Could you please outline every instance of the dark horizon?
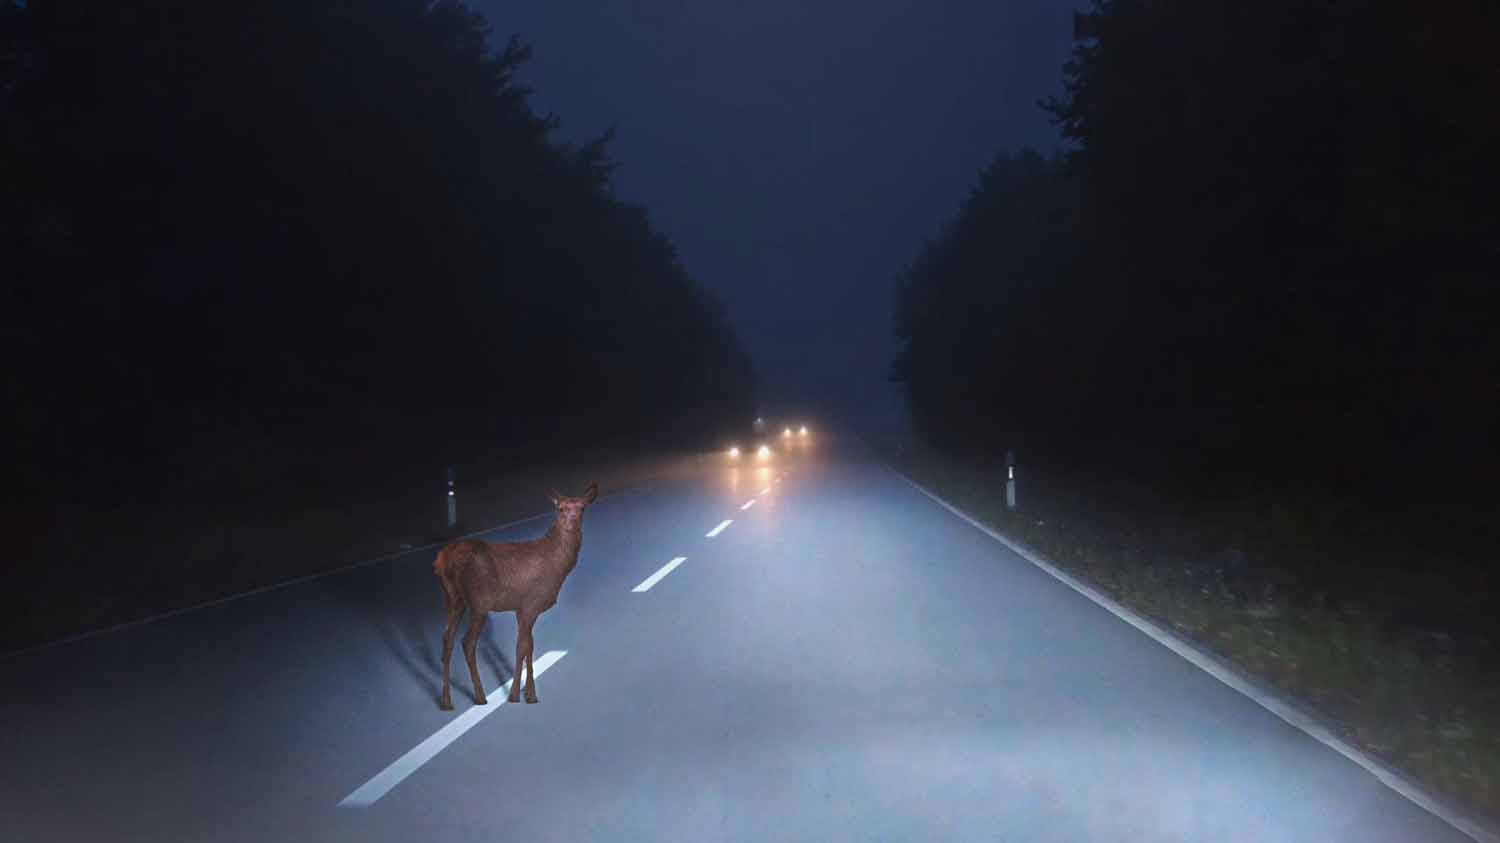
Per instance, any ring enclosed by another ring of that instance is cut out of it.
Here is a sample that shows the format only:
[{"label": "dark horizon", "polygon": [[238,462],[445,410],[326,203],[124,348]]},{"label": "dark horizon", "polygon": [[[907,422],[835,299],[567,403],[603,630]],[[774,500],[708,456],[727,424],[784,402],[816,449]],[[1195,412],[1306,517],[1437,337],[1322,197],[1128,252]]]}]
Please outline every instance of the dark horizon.
[{"label": "dark horizon", "polygon": [[899,396],[883,375],[897,349],[892,334],[894,277],[927,237],[933,237],[997,149],[1028,145],[1047,149],[1064,143],[1037,101],[1060,92],[1060,71],[1071,47],[1072,11],[1086,4],[1048,0],[941,7],[907,0],[870,3],[758,4],[609,3],[583,8],[479,0],[500,42],[514,33],[534,46],[533,57],[517,76],[533,88],[536,109],[561,117],[560,136],[581,143],[614,126],[618,193],[650,206],[654,220],[671,236],[696,279],[724,297],[736,327],[756,363],[769,405],[863,420],[874,429],[891,432],[900,424]]}]

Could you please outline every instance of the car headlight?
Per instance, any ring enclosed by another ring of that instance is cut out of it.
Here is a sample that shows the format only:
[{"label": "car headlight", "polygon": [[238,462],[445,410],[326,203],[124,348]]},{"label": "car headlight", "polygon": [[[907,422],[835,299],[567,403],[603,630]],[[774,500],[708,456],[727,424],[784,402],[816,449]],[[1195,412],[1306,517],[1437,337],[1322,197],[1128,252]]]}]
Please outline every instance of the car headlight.
[{"label": "car headlight", "polygon": [[789,437],[793,434],[790,428],[785,428],[783,432],[783,437]]},{"label": "car headlight", "polygon": [[802,437],[808,435],[808,429],[803,425],[800,429],[799,433]]},{"label": "car headlight", "polygon": [[728,453],[731,458],[738,458],[740,455],[740,449],[736,446],[730,446]]},{"label": "car headlight", "polygon": [[761,445],[757,452],[758,458],[763,460],[769,458],[771,454],[769,447],[765,445]]}]

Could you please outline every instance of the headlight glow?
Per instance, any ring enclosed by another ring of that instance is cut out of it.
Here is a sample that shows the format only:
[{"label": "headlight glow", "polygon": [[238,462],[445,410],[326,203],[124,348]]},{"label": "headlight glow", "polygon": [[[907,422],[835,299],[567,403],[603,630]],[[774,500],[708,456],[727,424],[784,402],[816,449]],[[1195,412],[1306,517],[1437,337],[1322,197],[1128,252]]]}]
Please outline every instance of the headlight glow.
[{"label": "headlight glow", "polygon": [[800,429],[799,433],[802,437],[808,435],[808,429],[803,425]]},{"label": "headlight glow", "polygon": [[731,458],[737,458],[740,454],[740,449],[736,446],[731,446],[728,452]]},{"label": "headlight glow", "polygon": [[791,436],[792,432],[790,428],[785,428],[783,432],[783,437],[787,437]]},{"label": "headlight glow", "polygon": [[758,449],[757,456],[763,460],[769,458],[771,452],[768,446],[763,445]]}]

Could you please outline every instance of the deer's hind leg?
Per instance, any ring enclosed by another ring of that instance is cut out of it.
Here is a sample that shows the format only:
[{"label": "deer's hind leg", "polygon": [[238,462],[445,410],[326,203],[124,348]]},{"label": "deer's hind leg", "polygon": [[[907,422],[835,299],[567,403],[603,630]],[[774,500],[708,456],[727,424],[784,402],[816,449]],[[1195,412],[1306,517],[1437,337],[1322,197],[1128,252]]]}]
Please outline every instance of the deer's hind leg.
[{"label": "deer's hind leg", "polygon": [[440,710],[453,710],[450,692],[450,664],[456,628],[465,611],[465,604],[448,583],[444,582],[443,586],[447,619],[442,648],[442,663],[443,681],[440,702]]},{"label": "deer's hind leg", "polygon": [[478,638],[487,620],[487,612],[472,610],[470,623],[463,641],[465,657],[470,671],[474,692],[474,702],[478,705],[487,705],[487,698],[484,693],[481,680],[476,661],[476,647]]}]

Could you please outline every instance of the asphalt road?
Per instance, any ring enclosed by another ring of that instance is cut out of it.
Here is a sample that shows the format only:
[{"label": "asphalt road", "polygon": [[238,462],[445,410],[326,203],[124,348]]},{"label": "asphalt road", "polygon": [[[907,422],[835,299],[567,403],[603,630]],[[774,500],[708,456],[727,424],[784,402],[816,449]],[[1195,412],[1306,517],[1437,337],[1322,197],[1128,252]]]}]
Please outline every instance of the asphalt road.
[{"label": "asphalt road", "polygon": [[[514,648],[514,616],[493,615],[479,654],[491,705],[476,710],[460,653],[454,653],[454,712],[437,709],[442,608],[430,550],[0,662],[0,838],[9,841],[422,841],[426,840],[935,841],[1467,841],[1467,837],[930,501],[856,446],[817,441],[770,469],[707,464],[695,475],[600,500],[586,513],[580,563],[535,631],[540,705],[502,704]],[[547,523],[543,518],[486,535],[493,540],[537,536]],[[646,591],[633,590],[679,556],[681,562]]]}]

